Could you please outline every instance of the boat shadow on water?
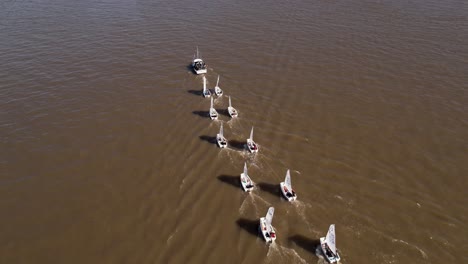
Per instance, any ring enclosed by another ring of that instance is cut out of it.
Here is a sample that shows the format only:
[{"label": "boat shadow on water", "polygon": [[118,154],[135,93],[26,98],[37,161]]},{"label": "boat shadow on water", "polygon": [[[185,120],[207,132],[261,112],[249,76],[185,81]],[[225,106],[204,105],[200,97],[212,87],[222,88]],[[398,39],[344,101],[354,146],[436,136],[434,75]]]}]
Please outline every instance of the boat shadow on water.
[{"label": "boat shadow on water", "polygon": [[219,113],[218,114],[228,117],[230,117],[229,113],[227,109],[217,109],[215,110]]},{"label": "boat shadow on water", "polygon": [[269,193],[275,196],[281,195],[280,194],[280,185],[278,184],[273,184],[262,182],[261,182],[256,185],[261,189],[259,190],[261,190]]},{"label": "boat shadow on water", "polygon": [[225,183],[233,186],[237,188],[237,189],[240,188],[240,178],[239,176],[225,175],[220,175],[216,177],[218,178],[218,180]]},{"label": "boat shadow on water", "polygon": [[188,90],[187,92],[197,96],[202,96],[203,92],[202,90]]},{"label": "boat shadow on water", "polygon": [[210,118],[209,113],[209,111],[193,111],[192,113],[195,115],[197,115],[201,117],[208,118]]},{"label": "boat shadow on water", "polygon": [[243,218],[239,218],[236,222],[238,226],[252,235],[258,237],[259,235],[259,220],[254,220]]},{"label": "boat shadow on water", "polygon": [[246,142],[243,142],[235,140],[230,140],[228,141],[229,145],[230,146],[234,149],[238,150],[242,150],[246,149],[245,146],[246,146]]},{"label": "boat shadow on water", "polygon": [[300,247],[314,254],[315,255],[316,250],[319,245],[320,247],[320,240],[318,239],[311,239],[301,235],[293,235],[288,238],[289,240],[290,241],[294,243]]},{"label": "boat shadow on water", "polygon": [[204,141],[207,141],[209,143],[217,145],[215,144],[217,144],[216,137],[204,135],[202,135],[198,137],[200,138],[200,139]]}]

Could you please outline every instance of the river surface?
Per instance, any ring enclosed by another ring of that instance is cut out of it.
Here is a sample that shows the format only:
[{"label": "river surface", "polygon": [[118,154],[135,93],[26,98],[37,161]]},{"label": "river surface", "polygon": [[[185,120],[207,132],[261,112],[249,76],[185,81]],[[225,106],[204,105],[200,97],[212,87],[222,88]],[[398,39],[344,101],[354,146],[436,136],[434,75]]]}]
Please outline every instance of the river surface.
[{"label": "river surface", "polygon": [[[325,235],[330,224],[336,224],[337,244],[343,263],[468,263],[468,2],[463,0],[257,1],[57,0],[4,0],[0,4],[0,263],[326,263],[317,248],[317,240]],[[208,66],[208,87],[213,89],[218,75],[225,95],[214,100],[221,119],[212,122],[206,115],[211,102],[201,96],[202,79],[188,68],[197,46]],[[277,243],[268,246],[258,234],[258,221],[271,205],[276,208],[273,224],[277,230]],[[280,197],[279,185],[289,168],[298,200],[290,204]],[[257,187],[251,195],[241,191],[238,178],[245,161]],[[243,147],[253,125],[260,152],[250,155]],[[229,148],[220,150],[213,142],[222,121]],[[226,113],[229,95],[240,116],[231,120]]]}]

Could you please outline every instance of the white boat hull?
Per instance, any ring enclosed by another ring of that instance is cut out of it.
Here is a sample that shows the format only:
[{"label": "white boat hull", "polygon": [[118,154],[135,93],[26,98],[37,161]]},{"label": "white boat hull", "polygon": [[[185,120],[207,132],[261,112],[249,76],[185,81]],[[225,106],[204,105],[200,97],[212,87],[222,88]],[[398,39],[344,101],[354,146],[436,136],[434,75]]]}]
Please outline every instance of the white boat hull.
[{"label": "white boat hull", "polygon": [[252,181],[247,178],[243,172],[240,176],[241,187],[242,187],[245,192],[250,192],[254,189],[254,185]]},{"label": "white boat hull", "polygon": [[211,96],[211,92],[210,94],[209,90],[207,90],[203,92],[203,97],[208,98],[212,97]]},{"label": "white boat hull", "polygon": [[218,87],[215,87],[215,93],[217,97],[221,97],[223,95],[223,91]]},{"label": "white boat hull", "polygon": [[259,227],[263,237],[264,238],[266,242],[274,242],[276,239],[276,233],[273,227],[273,226],[270,225],[272,232],[269,232],[269,230],[267,226],[266,219],[267,218],[263,217],[261,218],[260,219],[260,223]]},{"label": "white boat hull", "polygon": [[[207,73],[207,69],[205,64],[204,63],[202,59],[196,58],[192,61],[192,68],[196,74],[203,74]],[[198,63],[202,63],[203,65],[204,66],[200,66],[196,67],[197,62]],[[198,58],[198,55],[197,56]]]},{"label": "white boat hull", "polygon": [[287,200],[291,202],[296,200],[297,198],[297,194],[290,192],[295,192],[292,190],[288,190],[286,193],[285,188],[286,187],[284,182],[281,182],[280,185],[281,192],[284,198]]},{"label": "white boat hull", "polygon": [[231,117],[231,118],[235,118],[238,117],[238,113],[236,109],[233,107],[228,107],[228,112]]},{"label": "white boat hull", "polygon": [[211,109],[210,109],[209,113],[211,120],[216,120],[218,119],[218,115],[217,111],[213,108]]},{"label": "white boat hull", "polygon": [[227,141],[224,137],[219,134],[218,133],[216,137],[217,143],[217,145],[221,148],[226,148],[227,146]]},{"label": "white boat hull", "polygon": [[206,69],[202,69],[198,70],[194,69],[195,73],[198,75],[202,74],[206,74],[207,72],[207,70]]},{"label": "white boat hull", "polygon": [[252,153],[254,153],[258,152],[258,146],[253,140],[247,139],[247,146],[248,150]]},{"label": "white boat hull", "polygon": [[327,252],[325,238],[326,237],[322,237],[321,239],[320,237],[320,246],[325,259],[329,262],[332,263],[336,263],[340,261],[340,257],[338,251],[337,251],[336,255],[332,253],[329,249],[328,251],[329,251],[328,255]]}]

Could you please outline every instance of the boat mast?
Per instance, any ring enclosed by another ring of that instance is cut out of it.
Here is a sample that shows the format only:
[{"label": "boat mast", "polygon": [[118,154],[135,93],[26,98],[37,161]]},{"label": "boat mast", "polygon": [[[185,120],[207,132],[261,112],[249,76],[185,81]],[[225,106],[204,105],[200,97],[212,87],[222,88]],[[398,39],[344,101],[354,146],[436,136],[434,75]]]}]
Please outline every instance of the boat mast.
[{"label": "boat mast", "polygon": [[203,76],[203,93],[205,93],[206,89],[206,78],[207,77]]}]

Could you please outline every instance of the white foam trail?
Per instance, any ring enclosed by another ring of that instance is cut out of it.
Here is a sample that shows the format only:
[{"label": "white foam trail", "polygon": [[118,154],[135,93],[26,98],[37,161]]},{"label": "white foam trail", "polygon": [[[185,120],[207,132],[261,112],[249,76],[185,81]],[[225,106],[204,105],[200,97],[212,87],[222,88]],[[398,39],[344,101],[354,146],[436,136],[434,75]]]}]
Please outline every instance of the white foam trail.
[{"label": "white foam trail", "polygon": [[242,215],[244,213],[248,203],[248,197],[246,197],[243,201],[239,209],[239,213]]},{"label": "white foam trail", "polygon": [[315,254],[318,258],[317,264],[324,264],[328,262],[325,259],[322,251],[320,245],[319,245],[316,247]]},{"label": "white foam trail", "polygon": [[409,243],[403,240],[399,239],[392,239],[392,242],[399,242],[411,247],[412,247],[418,250],[421,254],[424,259],[428,259],[428,257],[426,253],[420,248],[415,245]]},{"label": "white foam trail", "polygon": [[279,259],[277,258],[281,256],[279,250],[278,244],[276,243],[271,243],[269,246],[267,254],[267,263],[271,262]]},{"label": "white foam trail", "polygon": [[403,240],[394,238],[376,230],[373,231],[375,232],[390,240],[395,243],[396,242],[401,243],[408,246],[413,248],[417,250],[421,254],[424,259],[428,259],[428,257],[426,253],[422,249],[417,246],[413,244],[411,244]]},{"label": "white foam trail", "polygon": [[[229,147],[229,146],[223,150],[226,150],[219,153],[228,157],[231,163],[236,164],[234,163],[238,163],[237,158],[236,160],[235,155],[239,155],[239,153],[242,157],[242,155],[243,154],[236,150]],[[239,173],[240,175],[240,172]]]},{"label": "white foam trail", "polygon": [[183,187],[185,183],[185,178],[184,178],[179,186],[179,190],[181,190]]},{"label": "white foam trail", "polygon": [[[267,206],[271,204],[269,203],[260,196],[259,195],[255,193],[255,188],[254,191],[251,193],[250,194],[253,207],[254,205],[255,211],[257,216],[262,215],[262,217],[265,213],[264,210],[265,206]],[[258,202],[263,203],[262,210],[260,211],[258,207]]]},{"label": "white foam trail", "polygon": [[275,242],[270,245],[268,250],[267,257],[267,263],[273,262],[277,263],[278,259],[288,263],[308,263],[304,260],[306,259],[301,258],[295,250],[280,245]]},{"label": "white foam trail", "polygon": [[172,232],[166,241],[166,243],[168,246],[170,242],[174,235],[177,234],[178,230],[177,228],[173,233]]},{"label": "white foam trail", "polygon": [[310,232],[311,229],[310,223],[307,219],[306,214],[306,209],[311,207],[310,205],[303,202],[299,200],[297,200],[291,203],[296,210],[296,212],[300,217],[303,223],[306,223],[307,227]]}]

